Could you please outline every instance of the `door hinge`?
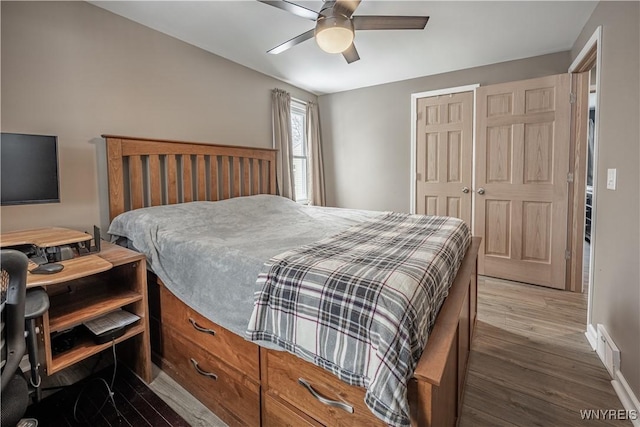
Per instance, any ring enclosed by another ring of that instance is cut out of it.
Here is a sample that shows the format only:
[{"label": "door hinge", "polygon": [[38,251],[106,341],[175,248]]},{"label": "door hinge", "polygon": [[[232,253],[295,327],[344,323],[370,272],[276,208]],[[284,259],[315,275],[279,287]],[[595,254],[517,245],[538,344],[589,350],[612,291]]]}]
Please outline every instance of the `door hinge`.
[{"label": "door hinge", "polygon": [[569,99],[571,104],[576,103],[577,99],[577,97],[576,93],[571,92],[570,95]]},{"label": "door hinge", "polygon": [[565,250],[565,259],[567,260],[571,259],[571,251],[569,250]]},{"label": "door hinge", "polygon": [[574,182],[574,174],[570,172],[568,173],[567,174],[567,182],[572,183]]},{"label": "door hinge", "polygon": [[420,182],[421,180],[421,175],[420,173],[416,173],[415,177],[416,181]]}]

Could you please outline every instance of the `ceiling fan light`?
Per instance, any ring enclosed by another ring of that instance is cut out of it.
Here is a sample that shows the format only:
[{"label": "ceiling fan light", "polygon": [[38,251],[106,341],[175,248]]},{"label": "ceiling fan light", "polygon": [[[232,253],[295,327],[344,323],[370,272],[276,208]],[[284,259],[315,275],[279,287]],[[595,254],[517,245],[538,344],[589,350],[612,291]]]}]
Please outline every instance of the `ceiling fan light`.
[{"label": "ceiling fan light", "polygon": [[354,32],[352,23],[350,19],[343,15],[322,17],[318,19],[315,31],[315,39],[320,48],[327,53],[339,53],[343,52],[350,47],[353,42],[354,36]]}]

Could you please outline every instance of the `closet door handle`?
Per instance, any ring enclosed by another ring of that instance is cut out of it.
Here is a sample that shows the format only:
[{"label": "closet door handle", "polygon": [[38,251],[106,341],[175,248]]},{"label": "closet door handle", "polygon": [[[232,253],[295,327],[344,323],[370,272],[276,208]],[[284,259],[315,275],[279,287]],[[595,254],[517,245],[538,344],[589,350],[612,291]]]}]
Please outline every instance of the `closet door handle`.
[{"label": "closet door handle", "polygon": [[217,380],[217,375],[213,373],[207,372],[203,370],[198,366],[198,362],[193,358],[190,359],[190,360],[194,367],[194,368],[198,374],[211,378],[214,380]]},{"label": "closet door handle", "polygon": [[469,193],[470,189],[469,188],[465,186],[464,188],[463,186],[462,192],[466,194]]},{"label": "closet door handle", "polygon": [[193,318],[189,318],[188,320],[197,331],[210,334],[215,336],[215,331],[211,329],[205,328],[197,324],[197,323]]},{"label": "closet door handle", "polygon": [[307,381],[302,378],[298,379],[299,384],[306,388],[312,396],[322,403],[326,405],[339,408],[349,413],[354,413],[353,407],[340,401],[336,401],[325,398],[316,391],[313,388]]},{"label": "closet door handle", "polygon": [[477,191],[478,194],[483,195],[485,194],[485,189],[483,188],[479,188]]}]

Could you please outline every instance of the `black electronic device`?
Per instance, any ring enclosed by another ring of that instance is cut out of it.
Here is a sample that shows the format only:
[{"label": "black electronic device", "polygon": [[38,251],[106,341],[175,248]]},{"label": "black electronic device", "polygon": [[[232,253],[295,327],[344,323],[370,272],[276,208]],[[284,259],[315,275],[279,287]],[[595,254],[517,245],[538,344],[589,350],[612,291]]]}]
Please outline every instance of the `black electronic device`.
[{"label": "black electronic device", "polygon": [[35,268],[31,270],[30,271],[31,274],[54,274],[59,272],[63,270],[64,266],[65,265],[54,263],[49,263],[45,264],[42,264]]},{"label": "black electronic device", "polygon": [[19,134],[15,133],[0,133],[0,200],[2,205],[32,204],[43,203],[60,203],[59,190],[57,136]]},{"label": "black electronic device", "polygon": [[121,326],[123,327],[118,327],[97,335],[93,334],[94,342],[97,344],[103,344],[107,342],[110,342],[124,335],[126,331],[126,326]]}]

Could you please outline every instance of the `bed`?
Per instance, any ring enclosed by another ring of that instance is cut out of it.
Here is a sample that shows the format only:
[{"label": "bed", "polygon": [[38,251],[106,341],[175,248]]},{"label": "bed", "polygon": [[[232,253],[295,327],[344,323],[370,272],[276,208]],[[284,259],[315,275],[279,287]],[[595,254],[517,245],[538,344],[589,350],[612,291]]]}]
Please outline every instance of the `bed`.
[{"label": "bed", "polygon": [[[213,258],[225,257],[225,253],[207,247],[211,240],[224,240],[224,247],[233,247],[221,228],[206,239],[199,239],[207,231],[199,231],[177,243],[162,244],[156,239],[145,251],[160,278],[150,274],[152,342],[156,363],[230,425],[386,425],[365,405],[366,387],[351,385],[312,363],[263,341],[249,342],[242,333],[242,324],[246,322],[246,296],[235,300],[241,292],[221,290],[189,298],[185,294],[198,287],[176,288],[175,282],[199,283],[206,280],[200,267]],[[299,214],[293,205],[293,218],[275,208],[275,151],[263,149],[142,139],[105,135],[107,142],[110,218],[130,210],[140,219],[150,211],[184,219],[193,210],[217,209],[204,216],[222,218],[224,212],[240,212],[238,205],[250,201],[245,215],[249,220],[249,233],[261,242],[271,239],[267,227],[262,224],[265,212],[276,210],[283,222],[271,224],[291,241],[274,244],[267,254],[257,253],[256,258],[267,259],[285,249],[336,235],[381,220],[378,213],[331,209],[306,209]],[[476,260],[479,241],[473,238],[455,275],[451,272],[451,286],[438,314],[425,347],[406,384],[409,409],[404,425],[455,425],[459,412],[470,344],[476,317]],[[156,250],[169,262],[184,266],[181,279],[175,281],[152,254]],[[174,248],[184,246],[202,255],[197,264],[177,253],[162,254],[159,245]],[[216,294],[217,303],[236,308],[225,318],[216,317],[224,308],[198,302]],[[287,229],[290,224],[304,223],[308,216],[311,226],[305,230]],[[247,265],[237,269],[255,280],[257,272]],[[230,275],[216,280],[246,282],[247,278]],[[153,228],[146,235],[161,235],[161,231]],[[199,219],[190,219],[185,226],[195,226]],[[176,233],[177,237],[189,235],[186,229]],[[120,236],[135,232],[116,230]],[[232,215],[229,227],[234,228]]]}]

